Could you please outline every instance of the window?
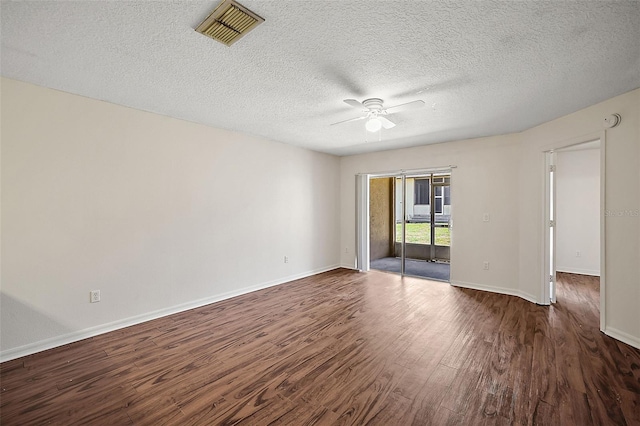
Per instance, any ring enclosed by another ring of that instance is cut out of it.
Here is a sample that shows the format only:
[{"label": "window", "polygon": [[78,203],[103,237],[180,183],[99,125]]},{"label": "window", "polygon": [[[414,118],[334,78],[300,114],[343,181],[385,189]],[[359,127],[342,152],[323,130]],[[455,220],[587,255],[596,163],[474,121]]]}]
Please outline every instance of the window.
[{"label": "window", "polygon": [[441,186],[436,186],[435,188],[434,186],[435,194],[434,200],[435,204],[435,213],[438,214],[442,214],[443,212],[443,187]]},{"label": "window", "polygon": [[434,186],[434,197],[435,207],[434,212],[437,214],[446,214],[445,209],[444,211],[444,206],[449,206],[451,202],[450,197],[450,186]]},{"label": "window", "polygon": [[447,184],[447,186],[450,182],[450,180],[449,176],[434,176],[433,179],[433,183],[436,184],[440,183],[441,184]]},{"label": "window", "polygon": [[430,197],[429,190],[430,184],[429,179],[416,179],[414,187],[415,191],[415,199],[414,204],[419,205],[430,205]]}]

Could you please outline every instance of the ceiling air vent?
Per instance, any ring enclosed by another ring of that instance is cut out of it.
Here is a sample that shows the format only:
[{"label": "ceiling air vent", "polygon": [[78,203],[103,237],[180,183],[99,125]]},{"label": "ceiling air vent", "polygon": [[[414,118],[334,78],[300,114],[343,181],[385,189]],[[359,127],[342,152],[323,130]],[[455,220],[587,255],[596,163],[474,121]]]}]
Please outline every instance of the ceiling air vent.
[{"label": "ceiling air vent", "polygon": [[230,46],[241,38],[247,33],[264,21],[264,19],[233,0],[223,0],[214,10],[195,30],[228,46]]}]

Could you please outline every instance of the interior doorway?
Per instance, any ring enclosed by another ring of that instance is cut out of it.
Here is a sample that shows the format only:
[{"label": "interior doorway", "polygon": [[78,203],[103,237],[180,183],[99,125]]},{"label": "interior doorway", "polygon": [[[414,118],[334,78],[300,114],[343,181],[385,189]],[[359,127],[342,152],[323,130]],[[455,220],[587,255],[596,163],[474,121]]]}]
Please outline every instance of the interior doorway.
[{"label": "interior doorway", "polygon": [[604,147],[601,139],[570,145],[545,152],[546,164],[546,189],[545,220],[547,221],[545,235],[545,269],[549,280],[545,283],[544,295],[546,303],[557,303],[556,285],[558,272],[579,276],[600,278],[600,302],[601,324],[604,318],[604,295],[603,291],[604,279],[604,217]]},{"label": "interior doorway", "polygon": [[451,213],[451,171],[425,173],[403,173],[395,175],[371,177],[369,181],[369,251],[371,268],[406,275],[444,281],[450,281]]}]

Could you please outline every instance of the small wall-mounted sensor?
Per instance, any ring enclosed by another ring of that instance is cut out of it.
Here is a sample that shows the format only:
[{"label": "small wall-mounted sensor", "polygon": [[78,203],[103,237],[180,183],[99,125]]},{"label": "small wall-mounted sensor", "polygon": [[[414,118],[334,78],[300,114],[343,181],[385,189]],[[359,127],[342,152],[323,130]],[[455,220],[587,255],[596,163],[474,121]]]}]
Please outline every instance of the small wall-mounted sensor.
[{"label": "small wall-mounted sensor", "polygon": [[604,118],[603,123],[604,129],[616,127],[621,121],[621,116],[618,114],[613,114]]}]

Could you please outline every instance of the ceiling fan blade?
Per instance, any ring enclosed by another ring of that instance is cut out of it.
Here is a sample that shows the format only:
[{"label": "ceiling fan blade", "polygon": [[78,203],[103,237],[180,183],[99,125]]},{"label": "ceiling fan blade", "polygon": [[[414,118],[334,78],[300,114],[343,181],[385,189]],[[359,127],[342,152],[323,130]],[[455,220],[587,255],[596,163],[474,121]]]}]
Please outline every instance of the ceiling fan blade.
[{"label": "ceiling fan blade", "polygon": [[396,125],[394,122],[387,118],[383,116],[380,115],[377,117],[380,121],[382,125],[385,129],[390,129],[396,126]]},{"label": "ceiling fan blade", "polygon": [[353,107],[358,108],[364,108],[364,105],[360,102],[354,99],[346,99],[342,102],[344,102]]},{"label": "ceiling fan blade", "polygon": [[360,116],[362,117],[358,117],[350,119],[337,122],[331,124],[331,126],[345,123],[350,122],[362,120],[368,117],[364,116]]},{"label": "ceiling fan blade", "polygon": [[415,101],[414,101],[398,105],[387,108],[384,110],[389,114],[394,114],[403,111],[405,111],[422,107],[425,105],[425,102],[421,100],[417,100]]}]

